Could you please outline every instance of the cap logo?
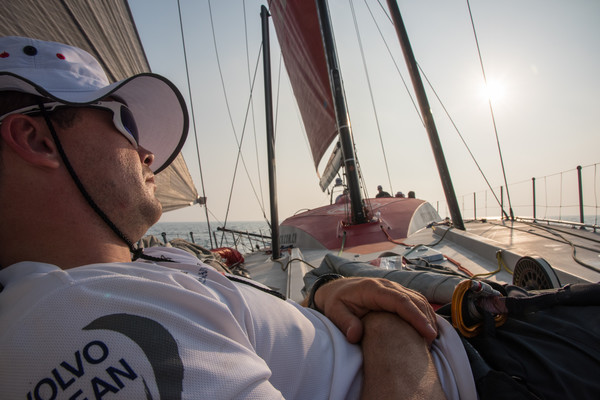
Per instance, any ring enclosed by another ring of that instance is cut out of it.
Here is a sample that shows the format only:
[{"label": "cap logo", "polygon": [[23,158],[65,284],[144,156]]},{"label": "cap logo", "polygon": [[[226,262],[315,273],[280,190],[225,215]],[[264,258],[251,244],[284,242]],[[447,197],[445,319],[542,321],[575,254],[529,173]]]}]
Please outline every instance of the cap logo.
[{"label": "cap logo", "polygon": [[0,53],[0,58],[5,58],[9,57],[9,52],[8,54],[5,50],[4,52]]},{"label": "cap logo", "polygon": [[27,55],[30,56],[34,56],[37,54],[37,50],[35,47],[31,46],[28,45],[23,48],[23,52]]},{"label": "cap logo", "polygon": [[65,56],[63,54],[59,53],[58,54],[57,52],[56,57],[62,60],[65,60]]}]

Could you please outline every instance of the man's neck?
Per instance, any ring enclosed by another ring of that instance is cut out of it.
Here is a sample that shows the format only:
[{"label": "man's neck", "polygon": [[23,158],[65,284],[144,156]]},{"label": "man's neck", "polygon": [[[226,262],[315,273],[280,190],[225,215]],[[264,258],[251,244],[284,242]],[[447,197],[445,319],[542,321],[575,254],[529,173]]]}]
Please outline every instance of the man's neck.
[{"label": "man's neck", "polygon": [[26,217],[9,217],[5,214],[0,222],[3,228],[0,232],[0,266],[5,267],[21,261],[32,261],[48,263],[56,265],[63,269],[67,269],[88,264],[114,262],[130,262],[131,258],[129,247],[100,220],[95,218],[88,218],[89,222],[86,226],[72,216],[42,218]]},{"label": "man's neck", "polygon": [[62,269],[67,269],[89,264],[123,262],[131,262],[131,255],[127,245],[104,241],[99,241],[92,245],[80,245],[82,241],[73,241],[65,243],[58,243],[52,240],[44,240],[33,237],[28,240],[21,242],[9,239],[2,242],[0,260],[0,266],[5,267],[23,261],[31,261],[47,263],[56,265]]}]

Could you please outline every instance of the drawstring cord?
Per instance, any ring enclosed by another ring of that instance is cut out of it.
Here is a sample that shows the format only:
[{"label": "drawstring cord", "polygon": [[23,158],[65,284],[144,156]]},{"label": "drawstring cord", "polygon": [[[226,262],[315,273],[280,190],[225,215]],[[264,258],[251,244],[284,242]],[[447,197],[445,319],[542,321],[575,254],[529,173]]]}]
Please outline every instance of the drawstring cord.
[{"label": "drawstring cord", "polygon": [[[133,243],[109,218],[94,201],[85,188],[79,178],[69,161],[47,112],[42,101],[40,101],[39,105],[41,113],[49,129],[60,156],[72,179],[83,196],[88,203],[96,213],[120,239],[124,241],[129,248],[132,255],[132,261],[140,259],[157,262],[174,262],[170,259],[165,257],[154,257],[143,253],[143,248],[135,248]],[[277,297],[285,300],[285,296],[273,290],[261,287],[245,280],[235,277],[225,275],[229,280],[247,285]]]},{"label": "drawstring cord", "polygon": [[153,261],[160,260],[143,254],[143,250],[135,248],[132,241],[119,229],[100,208],[91,197],[83,185],[71,164],[64,150],[49,116],[49,115],[44,106],[44,103],[40,100],[38,104],[42,115],[49,129],[60,156],[66,168],[75,184],[80,192],[91,207],[96,213],[120,239],[124,241],[129,248],[133,256],[132,260],[149,257]]}]

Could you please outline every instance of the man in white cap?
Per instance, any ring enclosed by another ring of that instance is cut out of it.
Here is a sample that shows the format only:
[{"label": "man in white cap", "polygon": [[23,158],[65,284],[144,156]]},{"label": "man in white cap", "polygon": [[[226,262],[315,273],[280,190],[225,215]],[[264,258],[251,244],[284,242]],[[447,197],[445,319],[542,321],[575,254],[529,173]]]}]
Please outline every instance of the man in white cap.
[{"label": "man in white cap", "polygon": [[[231,280],[186,253],[173,249],[148,249],[144,254],[132,246],[161,215],[161,206],[154,195],[154,176],[174,159],[186,139],[189,115],[181,95],[172,83],[156,74],[141,74],[110,85],[97,61],[84,51],[63,44],[17,37],[0,38],[0,386],[3,398],[53,399],[58,398],[173,398],[357,398],[361,395],[380,397],[400,389],[423,398],[462,397],[475,394],[472,377],[456,378],[452,365],[468,365],[459,353],[456,359],[444,356],[445,337],[458,339],[445,324],[429,355],[427,347],[438,334],[435,315],[424,297],[387,280],[346,279],[328,275],[315,284],[307,303],[312,309],[279,298],[267,288],[248,281]],[[400,373],[395,360],[411,367]],[[443,390],[434,363],[444,381]],[[357,344],[361,339],[365,358]]]}]

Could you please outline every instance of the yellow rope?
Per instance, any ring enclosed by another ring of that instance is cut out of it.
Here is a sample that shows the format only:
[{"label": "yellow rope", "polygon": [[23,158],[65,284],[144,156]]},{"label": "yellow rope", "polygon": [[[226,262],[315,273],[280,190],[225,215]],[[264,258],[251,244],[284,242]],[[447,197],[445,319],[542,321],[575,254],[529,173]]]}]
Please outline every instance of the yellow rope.
[{"label": "yellow rope", "polygon": [[502,250],[498,250],[496,253],[496,258],[498,263],[498,267],[495,271],[489,272],[473,275],[472,278],[487,277],[493,276],[494,275],[498,273],[503,269],[506,270],[511,276],[514,272],[508,268],[505,263],[502,256]]},{"label": "yellow rope", "polygon": [[[452,325],[465,337],[470,338],[478,335],[481,330],[482,322],[478,322],[471,326],[467,326],[464,321],[463,314],[463,302],[467,296],[466,293],[471,289],[473,282],[472,280],[465,280],[457,285],[453,293],[451,307],[451,313]],[[501,326],[505,321],[507,317],[503,314],[499,314],[494,317],[496,327]]]}]

